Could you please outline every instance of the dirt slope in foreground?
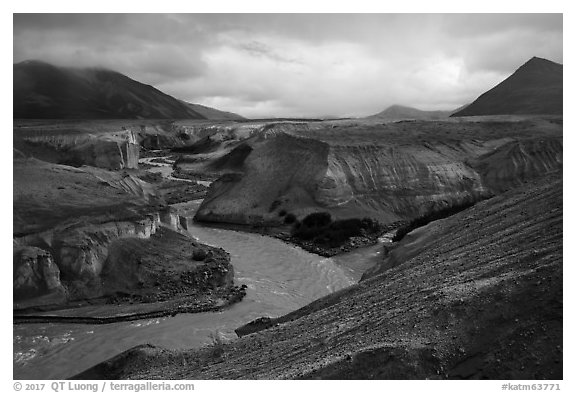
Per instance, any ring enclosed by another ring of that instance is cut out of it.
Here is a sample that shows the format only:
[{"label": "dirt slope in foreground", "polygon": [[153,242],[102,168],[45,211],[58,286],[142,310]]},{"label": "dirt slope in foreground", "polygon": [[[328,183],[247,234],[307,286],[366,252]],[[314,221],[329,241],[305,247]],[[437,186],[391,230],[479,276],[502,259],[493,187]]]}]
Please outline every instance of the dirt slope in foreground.
[{"label": "dirt slope in foreground", "polygon": [[206,379],[261,378],[409,379],[417,378],[562,379],[562,180],[557,176],[480,203],[466,211],[439,222],[434,241],[421,248],[421,252],[395,267],[351,287],[321,299],[280,319],[279,325],[222,345],[191,351],[170,351],[148,346],[137,347],[95,367],[77,377],[82,378]]}]

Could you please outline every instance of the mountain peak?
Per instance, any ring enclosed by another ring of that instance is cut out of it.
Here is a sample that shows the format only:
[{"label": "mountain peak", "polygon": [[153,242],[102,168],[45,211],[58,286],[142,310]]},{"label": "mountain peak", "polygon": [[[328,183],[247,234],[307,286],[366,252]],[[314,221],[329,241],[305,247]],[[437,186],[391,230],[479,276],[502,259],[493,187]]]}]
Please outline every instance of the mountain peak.
[{"label": "mountain peak", "polygon": [[512,115],[529,114],[563,114],[563,65],[540,57],[532,57],[511,75],[496,86],[480,96],[471,104],[464,109],[454,114],[453,116]]},{"label": "mountain peak", "polygon": [[376,119],[392,121],[403,120],[436,120],[448,117],[453,111],[442,111],[438,110],[434,111],[426,111],[411,107],[395,104],[388,107],[384,110],[376,114],[368,117]]},{"label": "mountain peak", "polygon": [[532,58],[528,60],[525,64],[536,64],[540,63],[549,64],[549,63],[558,64],[550,60],[543,58],[535,56],[532,57]]},{"label": "mountain peak", "polygon": [[545,71],[557,69],[562,69],[562,64],[557,63],[546,59],[534,56],[520,67],[518,68],[517,72],[521,70],[541,70]]}]

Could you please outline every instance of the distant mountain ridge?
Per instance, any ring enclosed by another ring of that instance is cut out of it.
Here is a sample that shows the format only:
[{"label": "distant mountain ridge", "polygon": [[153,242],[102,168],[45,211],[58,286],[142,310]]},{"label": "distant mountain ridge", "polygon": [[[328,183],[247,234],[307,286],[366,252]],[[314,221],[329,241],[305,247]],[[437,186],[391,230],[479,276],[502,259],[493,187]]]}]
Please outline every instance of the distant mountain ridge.
[{"label": "distant mountain ridge", "polygon": [[475,101],[465,108],[453,114],[452,117],[469,116],[517,114],[563,114],[563,68],[561,64],[537,57],[533,57],[519,68],[510,76],[493,88],[479,96]]},{"label": "distant mountain ridge", "polygon": [[185,101],[181,101],[195,112],[200,114],[208,119],[215,120],[245,120],[247,119],[235,113],[231,112],[223,111],[219,110],[209,107],[203,105],[190,103]]},{"label": "distant mountain ridge", "polygon": [[14,106],[13,117],[27,119],[215,119],[227,119],[231,114],[206,107],[195,107],[166,94],[152,86],[141,83],[117,72],[101,68],[81,68],[59,67],[40,61],[25,61],[13,65],[13,100]]},{"label": "distant mountain ridge", "polygon": [[416,109],[416,108],[399,105],[392,105],[381,112],[367,117],[369,119],[387,120],[391,121],[404,120],[435,120],[447,118],[456,110],[448,111],[428,111]]}]

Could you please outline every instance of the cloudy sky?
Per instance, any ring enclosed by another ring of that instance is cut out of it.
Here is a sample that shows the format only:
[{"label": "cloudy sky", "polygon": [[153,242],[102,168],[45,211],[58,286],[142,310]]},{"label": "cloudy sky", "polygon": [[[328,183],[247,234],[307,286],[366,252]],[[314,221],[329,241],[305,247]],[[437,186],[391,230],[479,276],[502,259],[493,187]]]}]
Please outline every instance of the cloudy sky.
[{"label": "cloudy sky", "polygon": [[452,109],[472,101],[481,93],[497,84],[534,55],[562,63],[562,14],[170,14],[14,14],[14,62],[35,59],[66,66],[101,66],[121,72],[141,82],[150,84],[175,97],[252,117],[279,116],[361,116],[375,113],[392,104],[401,104],[424,109]]}]

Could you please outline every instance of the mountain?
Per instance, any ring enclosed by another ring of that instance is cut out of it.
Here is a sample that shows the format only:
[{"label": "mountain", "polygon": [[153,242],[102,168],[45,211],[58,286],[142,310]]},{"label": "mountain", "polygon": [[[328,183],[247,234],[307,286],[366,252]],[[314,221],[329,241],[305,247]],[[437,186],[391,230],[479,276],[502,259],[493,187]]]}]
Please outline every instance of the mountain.
[{"label": "mountain", "polygon": [[198,104],[189,103],[184,101],[180,101],[183,103],[195,112],[200,114],[207,119],[214,120],[245,120],[247,119],[235,113],[231,112],[222,111],[209,107]]},{"label": "mountain", "polygon": [[435,120],[449,117],[454,111],[428,111],[420,110],[415,108],[398,105],[393,105],[382,111],[367,118],[372,119],[392,121],[403,120]]},{"label": "mountain", "polygon": [[534,57],[518,69],[509,77],[493,88],[483,94],[467,107],[451,116],[455,117],[483,115],[518,114],[563,114],[563,65],[539,57]]},{"label": "mountain", "polygon": [[149,85],[143,84],[115,71],[99,68],[82,68],[60,67],[38,61],[25,61],[13,65],[13,84],[14,118],[41,119],[210,119],[208,115],[193,108]]}]

